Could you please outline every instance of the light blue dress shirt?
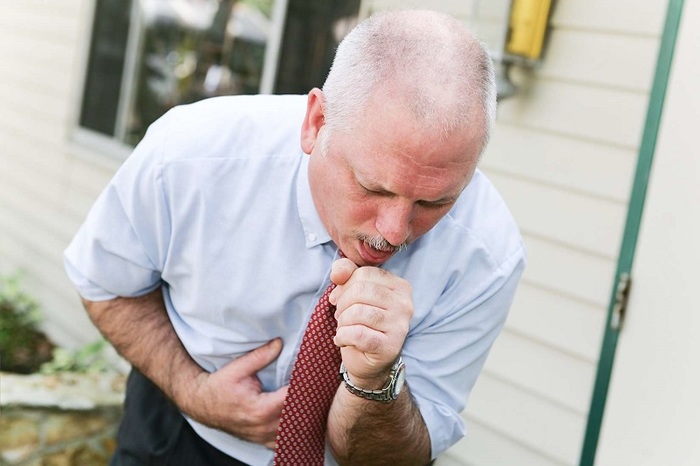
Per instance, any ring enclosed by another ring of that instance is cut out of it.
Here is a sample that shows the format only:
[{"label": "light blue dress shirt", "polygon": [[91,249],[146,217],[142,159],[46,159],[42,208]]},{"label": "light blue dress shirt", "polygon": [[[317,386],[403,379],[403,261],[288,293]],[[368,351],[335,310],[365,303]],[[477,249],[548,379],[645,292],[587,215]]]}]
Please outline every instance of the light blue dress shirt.
[{"label": "light blue dress shirt", "polygon": [[[215,98],[173,109],[153,125],[96,202],[65,254],[66,271],[84,298],[95,301],[142,295],[163,285],[166,308],[179,338],[194,360],[210,372],[276,337],[282,337],[285,345],[279,359],[258,374],[265,390],[272,391],[287,383],[310,314],[329,281],[329,270],[338,253],[315,209],[307,177],[308,156],[301,151],[299,140],[306,96],[239,96]],[[436,226],[407,249],[394,255],[383,267],[412,283],[415,312],[402,353],[407,369],[407,382],[430,432],[433,458],[464,436],[464,423],[459,415],[496,336],[501,329],[524,266],[525,252],[517,227],[497,191],[479,170],[449,213]],[[273,454],[271,450],[189,420],[196,432],[214,446],[250,465],[270,464]],[[335,463],[327,452],[327,464]]]}]

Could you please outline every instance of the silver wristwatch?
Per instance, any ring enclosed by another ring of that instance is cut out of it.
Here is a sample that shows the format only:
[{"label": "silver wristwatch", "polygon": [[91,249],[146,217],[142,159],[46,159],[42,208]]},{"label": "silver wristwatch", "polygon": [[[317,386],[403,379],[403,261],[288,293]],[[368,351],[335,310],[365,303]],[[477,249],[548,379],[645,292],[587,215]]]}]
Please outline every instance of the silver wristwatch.
[{"label": "silver wristwatch", "polygon": [[397,399],[405,383],[405,365],[400,356],[392,367],[388,382],[383,389],[375,390],[367,390],[354,385],[350,379],[346,369],[344,363],[341,363],[340,372],[346,387],[348,391],[355,395],[365,399],[387,403]]}]

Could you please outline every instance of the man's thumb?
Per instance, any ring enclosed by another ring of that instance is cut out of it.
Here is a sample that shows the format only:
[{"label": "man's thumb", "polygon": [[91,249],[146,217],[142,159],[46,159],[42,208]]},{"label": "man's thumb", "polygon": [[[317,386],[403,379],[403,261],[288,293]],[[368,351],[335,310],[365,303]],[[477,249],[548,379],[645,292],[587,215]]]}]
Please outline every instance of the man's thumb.
[{"label": "man's thumb", "polygon": [[335,261],[332,265],[330,276],[331,281],[337,285],[342,285],[346,283],[350,278],[356,269],[359,267],[349,259],[345,258],[340,259]]},{"label": "man's thumb", "polygon": [[281,338],[275,338],[264,345],[259,347],[240,357],[231,363],[231,364],[236,366],[243,374],[252,375],[258,372],[278,358],[283,346]]}]

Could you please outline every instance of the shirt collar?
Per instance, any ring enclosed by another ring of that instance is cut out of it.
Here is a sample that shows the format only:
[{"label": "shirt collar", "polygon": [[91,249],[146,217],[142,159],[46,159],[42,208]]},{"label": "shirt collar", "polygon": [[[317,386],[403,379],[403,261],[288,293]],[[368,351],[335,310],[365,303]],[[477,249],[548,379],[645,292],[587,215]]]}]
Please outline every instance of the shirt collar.
[{"label": "shirt collar", "polygon": [[300,218],[304,232],[306,249],[331,241],[331,237],[326,230],[319,216],[314,203],[309,183],[308,174],[309,155],[303,154],[297,178],[297,202]]}]

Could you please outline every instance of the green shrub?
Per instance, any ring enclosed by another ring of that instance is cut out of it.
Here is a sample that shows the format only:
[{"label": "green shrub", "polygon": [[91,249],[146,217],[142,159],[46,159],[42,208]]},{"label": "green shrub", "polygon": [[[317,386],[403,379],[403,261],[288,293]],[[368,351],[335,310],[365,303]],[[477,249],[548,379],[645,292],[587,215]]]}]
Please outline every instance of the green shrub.
[{"label": "green shrub", "polygon": [[76,350],[70,350],[55,346],[38,328],[41,318],[41,312],[38,303],[21,289],[19,275],[0,277],[0,370],[24,374],[39,372],[46,374],[54,374],[60,372],[71,372],[90,373],[103,372],[114,369],[105,354],[109,344],[104,340],[99,340],[88,344]]},{"label": "green shrub", "polygon": [[41,317],[41,313],[38,304],[28,295],[21,290],[19,276],[0,277],[0,370],[21,373],[31,373],[37,371],[41,364],[51,359],[51,353],[54,346],[38,328]]},{"label": "green shrub", "polygon": [[113,367],[106,358],[105,354],[105,350],[108,346],[106,340],[98,340],[73,351],[62,348],[55,348],[53,352],[53,359],[41,365],[40,372],[44,374],[52,374],[62,372],[96,373],[109,371]]}]

